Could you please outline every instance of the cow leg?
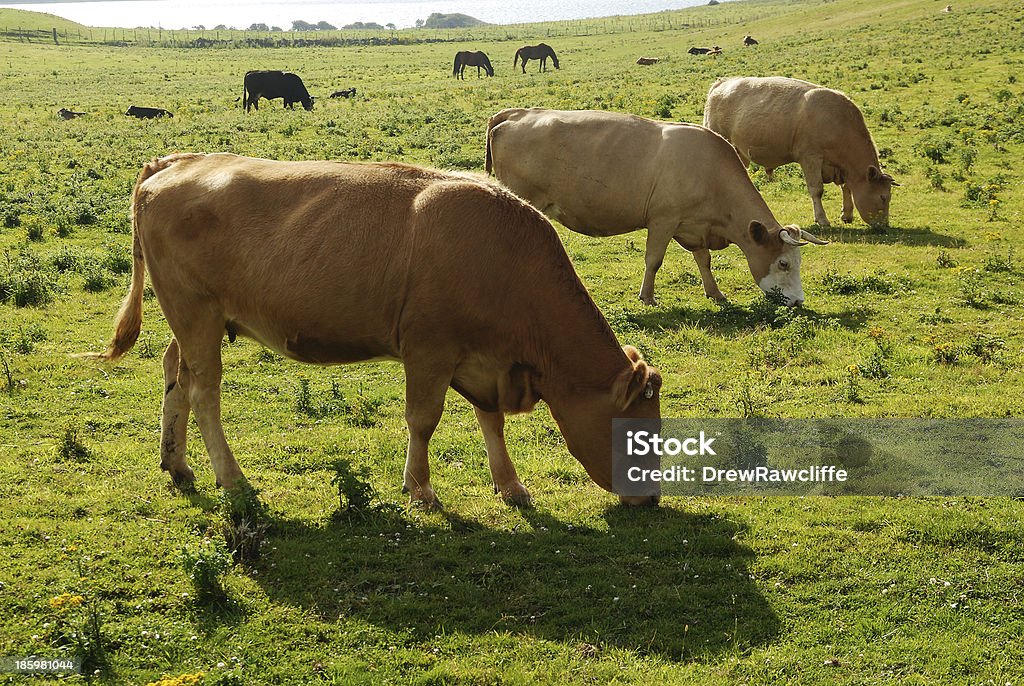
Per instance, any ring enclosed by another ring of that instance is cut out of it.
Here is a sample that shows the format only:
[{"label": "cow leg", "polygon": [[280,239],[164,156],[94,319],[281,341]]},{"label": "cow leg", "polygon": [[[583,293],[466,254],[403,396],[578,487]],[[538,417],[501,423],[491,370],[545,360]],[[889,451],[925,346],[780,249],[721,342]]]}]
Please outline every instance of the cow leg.
[{"label": "cow leg", "polygon": [[655,227],[649,227],[647,236],[645,254],[645,272],[639,296],[640,300],[647,305],[653,306],[657,304],[654,293],[656,274],[662,265],[668,244],[673,238],[674,230],[660,230]]},{"label": "cow leg", "polygon": [[766,166],[765,170],[766,176],[768,180],[770,182],[774,180],[774,174],[775,168],[767,168]]},{"label": "cow leg", "polygon": [[161,424],[161,469],[169,472],[174,483],[178,488],[189,489],[194,481],[194,471],[187,465],[186,452],[187,426],[190,409],[189,400],[190,376],[188,368],[181,357],[177,340],[172,338],[163,358],[165,393],[163,400]]},{"label": "cow leg", "polygon": [[428,458],[428,444],[442,414],[446,392],[451,382],[452,372],[443,373],[431,368],[418,368],[406,361],[406,420],[409,432],[409,441],[404,472],[403,492],[410,494],[410,504],[419,504],[428,509],[441,509],[442,505],[431,486]]},{"label": "cow leg", "polygon": [[517,506],[529,506],[533,503],[529,492],[519,479],[514,466],[511,462],[504,436],[504,426],[505,418],[503,412],[486,412],[474,406],[475,415],[483,433],[495,493],[500,493],[505,502]]},{"label": "cow leg", "polygon": [[818,159],[801,162],[801,166],[803,171],[808,191],[812,201],[814,212],[814,220],[820,227],[829,227],[830,224],[823,208],[822,200],[824,189],[824,184],[822,176],[822,161]]},{"label": "cow leg", "polygon": [[853,220],[853,212],[854,206],[852,192],[848,184],[843,184],[841,185],[843,196],[843,207],[841,219],[845,223],[851,223]]},{"label": "cow leg", "polygon": [[[184,326],[172,327],[176,332],[181,354],[188,369],[190,379],[189,400],[211,461],[217,484],[231,490],[244,478],[241,470],[225,438],[221,421],[220,394],[222,366],[220,345],[224,330],[224,319],[211,313],[207,315],[192,313]],[[167,319],[171,321],[171,311]]]},{"label": "cow leg", "polygon": [[[697,249],[691,251],[697,265],[706,297],[719,301],[724,301],[726,298],[719,288],[711,270],[711,251],[705,248]],[[678,243],[681,240],[677,237],[675,237]]]}]

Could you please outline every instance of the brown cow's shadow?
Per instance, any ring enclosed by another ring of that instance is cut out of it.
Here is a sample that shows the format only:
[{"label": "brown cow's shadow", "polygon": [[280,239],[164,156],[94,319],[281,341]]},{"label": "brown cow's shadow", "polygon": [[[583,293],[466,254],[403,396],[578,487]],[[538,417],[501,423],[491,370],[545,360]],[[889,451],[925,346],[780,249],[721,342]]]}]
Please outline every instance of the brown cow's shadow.
[{"label": "brown cow's shadow", "polygon": [[642,310],[623,310],[610,317],[611,324],[619,337],[628,341],[630,328],[652,333],[688,327],[698,327],[718,336],[731,337],[750,333],[766,326],[776,328],[784,327],[789,320],[797,315],[815,324],[837,325],[845,330],[856,331],[865,328],[873,312],[870,307],[860,306],[839,311],[823,313],[809,307],[791,308],[774,306],[760,298],[749,305],[726,300],[713,306],[694,307],[679,305],[662,308],[646,308]]},{"label": "brown cow's shadow", "polygon": [[569,525],[540,509],[524,510],[524,525],[511,531],[501,530],[449,513],[437,524],[412,521],[403,511],[389,511],[361,521],[332,521],[324,527],[290,520],[276,520],[254,579],[272,600],[298,606],[330,622],[341,616],[359,618],[396,632],[412,632],[422,641],[451,630],[480,634],[504,632],[559,642],[579,643],[584,650],[614,646],[675,660],[689,660],[764,644],[778,635],[779,620],[748,574],[754,552],[734,539],[742,527],[717,515],[691,514],[668,508],[628,509],[612,505],[603,515],[608,529]]}]

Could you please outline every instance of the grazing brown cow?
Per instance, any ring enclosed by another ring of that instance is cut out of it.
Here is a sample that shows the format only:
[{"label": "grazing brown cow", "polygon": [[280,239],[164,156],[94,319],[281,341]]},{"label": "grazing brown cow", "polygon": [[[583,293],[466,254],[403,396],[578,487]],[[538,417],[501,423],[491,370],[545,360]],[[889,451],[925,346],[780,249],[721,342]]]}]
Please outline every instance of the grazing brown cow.
[{"label": "grazing brown cow", "polygon": [[489,118],[485,169],[534,206],[572,230],[591,236],[613,236],[647,227],[645,272],[639,298],[653,306],[655,278],[672,239],[694,254],[707,297],[725,299],[712,275],[710,251],[736,244],[745,254],[754,281],[767,293],[779,288],[789,305],[800,305],[804,299],[799,273],[801,245],[808,241],[825,243],[794,226],[782,227],[753,185],[732,146],[720,136],[698,125],[657,121],[626,114],[598,111],[562,111],[538,109],[507,109]]},{"label": "grazing brown cow", "polygon": [[645,66],[650,65],[657,64],[660,60],[660,58],[653,57],[641,57],[636,60],[636,64]]},{"label": "grazing brown cow", "polygon": [[703,125],[719,133],[732,142],[744,163],[754,162],[763,166],[770,177],[775,168],[791,162],[798,162],[802,168],[814,210],[814,220],[820,226],[830,226],[822,204],[824,183],[834,183],[842,187],[843,195],[842,221],[851,222],[854,203],[864,221],[875,226],[887,226],[892,186],[897,185],[891,176],[881,171],[877,152],[861,112],[849,98],[840,92],[801,80],[781,77],[734,77],[717,80],[708,92]]},{"label": "grazing brown cow", "polygon": [[[325,365],[379,358],[399,359],[405,367],[406,417],[410,435],[403,483],[414,501],[439,506],[430,482],[426,448],[443,411],[449,386],[472,403],[484,436],[494,488],[510,501],[524,504],[531,498],[510,461],[503,434],[504,413],[529,412],[540,399],[547,403],[571,451],[601,488],[612,489],[612,418],[658,418],[661,377],[632,347],[622,348],[576,274],[550,223],[534,209],[487,179],[396,164],[267,161],[228,154],[185,154],[157,159],[143,168],[133,194],[133,270],[130,290],[117,317],[115,335],[100,359],[117,360],[132,347],[140,331],[146,270],[173,335],[164,357],[165,385],[160,463],[179,485],[193,482],[185,448],[189,410],[194,411],[219,484],[231,489],[244,477],[225,439],[220,419],[221,341],[225,333],[250,337],[291,359]],[[621,498],[633,504],[657,501],[650,496]]]}]

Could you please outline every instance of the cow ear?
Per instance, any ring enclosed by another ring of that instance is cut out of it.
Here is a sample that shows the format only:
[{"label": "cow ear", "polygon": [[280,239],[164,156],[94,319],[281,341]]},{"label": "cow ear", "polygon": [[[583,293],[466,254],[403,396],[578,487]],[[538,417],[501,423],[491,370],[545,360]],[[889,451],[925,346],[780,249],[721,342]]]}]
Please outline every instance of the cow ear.
[{"label": "cow ear", "polygon": [[499,411],[514,413],[523,413],[530,412],[541,398],[536,388],[535,377],[535,370],[525,365],[515,363],[505,375],[498,378]]},{"label": "cow ear", "polygon": [[867,177],[869,182],[874,182],[878,181],[882,178],[882,174],[878,168],[873,165],[869,165],[868,170]]},{"label": "cow ear", "polygon": [[642,360],[642,356],[638,349],[631,345],[626,345],[621,348],[631,362],[635,363]]},{"label": "cow ear", "polygon": [[748,230],[751,237],[757,244],[764,245],[768,243],[769,237],[768,229],[760,222],[755,220],[750,223]]},{"label": "cow ear", "polygon": [[[637,398],[646,387],[650,378],[652,369],[642,360],[632,362],[632,368],[621,373],[613,388],[613,395],[617,408],[621,411],[626,410]],[[649,397],[653,397],[653,391]]]}]

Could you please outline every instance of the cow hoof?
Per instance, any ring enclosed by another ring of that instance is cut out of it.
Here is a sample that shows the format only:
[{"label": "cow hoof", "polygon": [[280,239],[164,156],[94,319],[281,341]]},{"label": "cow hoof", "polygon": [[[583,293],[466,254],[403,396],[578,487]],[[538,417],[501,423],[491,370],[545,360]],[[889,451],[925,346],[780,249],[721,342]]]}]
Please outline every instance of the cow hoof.
[{"label": "cow hoof", "polygon": [[529,508],[533,506],[532,496],[522,483],[516,482],[515,484],[500,490],[501,496],[504,502],[509,505],[518,508]]},{"label": "cow hoof", "polygon": [[193,471],[190,467],[186,466],[178,470],[168,469],[170,473],[174,487],[184,491],[190,491],[194,490],[195,475]]},{"label": "cow hoof", "polygon": [[416,497],[410,496],[409,506],[421,510],[431,512],[440,512],[444,510],[442,502],[434,495],[432,493],[430,498]]},{"label": "cow hoof", "polygon": [[726,296],[720,292],[714,293],[705,293],[706,297],[714,300],[721,303],[727,301]]},{"label": "cow hoof", "polygon": [[656,298],[654,296],[646,297],[641,295],[639,298],[642,303],[647,306],[654,307],[658,305]]},{"label": "cow hoof", "polygon": [[843,216],[841,218],[844,223],[849,224],[853,222],[853,217],[851,216]]}]

